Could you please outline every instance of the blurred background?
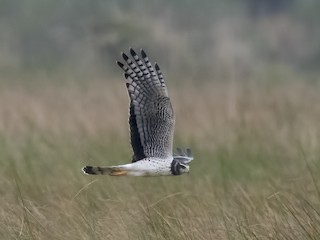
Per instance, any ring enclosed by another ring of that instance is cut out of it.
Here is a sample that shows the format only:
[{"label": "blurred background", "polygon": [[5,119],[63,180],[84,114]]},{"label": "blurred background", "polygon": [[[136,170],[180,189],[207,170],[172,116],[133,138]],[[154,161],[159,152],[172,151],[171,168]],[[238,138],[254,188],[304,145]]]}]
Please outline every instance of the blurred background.
[{"label": "blurred background", "polygon": [[317,98],[320,69],[320,17],[317,10],[320,6],[317,0],[302,1],[282,0],[202,1],[200,5],[197,1],[130,1],[44,0],[16,1],[2,0],[0,4],[0,102],[1,106],[0,131],[6,135],[9,131],[14,135],[24,130],[28,132],[35,129],[58,133],[84,133],[103,134],[108,141],[114,137],[127,138],[127,96],[121,71],[115,63],[120,58],[120,53],[132,47],[137,50],[144,48],[152,61],[157,61],[164,73],[177,115],[176,139],[185,139],[187,143],[203,141],[211,148],[218,142],[230,141],[229,136],[235,136],[239,129],[248,126],[251,130],[246,132],[264,131],[270,126],[275,135],[282,129],[291,135],[290,127],[305,133],[305,128],[291,126],[288,122],[300,124],[302,117],[314,122],[315,118],[297,114],[306,108],[309,115],[318,113]]},{"label": "blurred background", "polygon": [[302,1],[290,0],[237,0],[222,1],[218,0],[194,1],[129,1],[125,0],[115,1],[60,0],[56,1],[45,0],[17,1],[1,0],[0,5],[1,30],[0,43],[0,75],[16,78],[21,74],[36,78],[37,74],[63,74],[55,80],[65,81],[71,78],[93,80],[101,76],[107,81],[119,76],[119,72],[114,63],[121,51],[126,51],[128,47],[139,48],[143,47],[161,65],[171,82],[190,80],[197,82],[227,80],[234,77],[238,81],[259,76],[274,71],[289,75],[301,75],[308,81],[319,74],[320,51],[319,2],[315,0]]},{"label": "blurred background", "polygon": [[[316,0],[164,0],[160,1],[128,0],[30,0],[26,1],[0,0],[0,235],[5,239],[273,239],[320,239],[320,234],[320,93],[320,1]],[[129,47],[145,49],[151,61],[159,64],[164,74],[176,116],[174,147],[191,147],[196,158],[191,164],[191,175],[177,178],[120,178],[84,176],[80,170],[85,165],[113,165],[130,161],[131,153],[128,126],[128,98],[122,72],[115,63]]]}]

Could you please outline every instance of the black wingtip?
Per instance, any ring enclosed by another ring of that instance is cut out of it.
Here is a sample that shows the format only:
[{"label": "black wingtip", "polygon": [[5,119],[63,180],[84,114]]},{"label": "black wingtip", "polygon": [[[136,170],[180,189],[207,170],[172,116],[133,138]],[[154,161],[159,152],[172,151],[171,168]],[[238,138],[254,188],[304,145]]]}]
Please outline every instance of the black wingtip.
[{"label": "black wingtip", "polygon": [[155,65],[155,69],[158,71],[160,71],[160,68],[158,64],[156,62]]},{"label": "black wingtip", "polygon": [[126,54],[122,52],[121,54],[124,60],[127,61],[129,58]]},{"label": "black wingtip", "polygon": [[119,61],[116,61],[117,65],[121,68],[125,67],[124,66],[124,64]]},{"label": "black wingtip", "polygon": [[141,54],[143,58],[147,58],[147,55],[143,49],[141,48],[140,52],[141,50]]},{"label": "black wingtip", "polygon": [[125,73],[124,72],[124,76],[126,79],[129,78],[129,74]]},{"label": "black wingtip", "polygon": [[137,55],[135,51],[131,48],[129,49],[130,51],[131,56],[136,56]]}]

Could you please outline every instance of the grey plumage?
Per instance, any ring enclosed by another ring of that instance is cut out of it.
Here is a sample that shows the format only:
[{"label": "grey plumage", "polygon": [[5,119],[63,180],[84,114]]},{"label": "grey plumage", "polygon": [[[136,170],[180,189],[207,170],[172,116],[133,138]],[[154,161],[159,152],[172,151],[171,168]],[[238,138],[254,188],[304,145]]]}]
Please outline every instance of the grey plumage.
[{"label": "grey plumage", "polygon": [[119,66],[123,69],[125,77],[128,80],[126,85],[128,90],[130,101],[130,114],[129,121],[131,137],[131,143],[134,153],[133,162],[149,157],[166,158],[172,155],[172,147],[174,124],[174,114],[165,83],[162,74],[158,65],[156,65],[156,71],[155,71],[146,54],[142,49],[141,51],[142,61],[132,48],[130,50],[132,59],[122,52],[122,56],[125,61],[127,66],[120,62],[117,62]]},{"label": "grey plumage", "polygon": [[130,133],[133,152],[132,163],[113,166],[96,167],[90,166],[86,166],[82,169],[84,173],[98,175],[108,174],[112,176],[150,176],[179,175],[189,172],[189,166],[187,165],[193,158],[190,149],[186,149],[186,154],[179,148],[177,148],[177,155],[173,156],[172,151],[173,134],[175,121],[174,113],[162,73],[158,65],[152,65],[146,53],[142,49],[140,58],[133,49],[130,49],[130,57],[122,53],[124,63],[117,61],[118,66],[123,70],[126,81],[126,85],[130,99],[129,116]]},{"label": "grey plumage", "polygon": [[177,155],[176,153],[173,157],[175,161],[176,160],[181,163],[186,164],[190,163],[194,158],[193,157],[191,151],[191,149],[189,148],[186,149],[186,153],[183,152],[181,148],[178,147],[177,150]]}]

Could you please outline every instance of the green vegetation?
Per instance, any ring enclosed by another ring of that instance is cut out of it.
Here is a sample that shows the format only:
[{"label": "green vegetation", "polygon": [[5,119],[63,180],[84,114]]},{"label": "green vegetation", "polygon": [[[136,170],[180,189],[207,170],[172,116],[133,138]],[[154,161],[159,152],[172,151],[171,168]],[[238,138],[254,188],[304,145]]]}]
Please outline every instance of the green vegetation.
[{"label": "green vegetation", "polygon": [[189,1],[173,0],[152,1],[137,0],[133,2],[129,0],[112,1],[98,0],[55,0],[37,0],[23,1],[1,0],[0,5],[0,74],[8,76],[33,72],[55,74],[62,72],[89,79],[92,74],[106,76],[119,76],[114,62],[121,50],[126,50],[130,47],[137,49],[142,47],[160,63],[165,72],[177,77],[174,81],[194,80],[201,81],[223,79],[231,72],[235,74],[237,80],[245,79],[251,75],[276,66],[287,71],[319,75],[320,51],[319,13],[320,2],[316,0],[303,1],[285,0],[233,0],[225,1],[217,0]]},{"label": "green vegetation", "polygon": [[0,93],[0,153],[0,232],[2,239],[318,239],[320,235],[320,178],[319,145],[320,141],[319,108],[314,102],[319,102],[319,85],[295,82],[264,85],[254,83],[238,84],[209,83],[194,89],[192,84],[181,87],[172,86],[170,90],[177,116],[175,146],[191,146],[196,157],[191,166],[191,174],[178,177],[138,178],[102,176],[98,177],[84,176],[80,170],[84,164],[112,164],[129,162],[131,151],[127,134],[127,96],[121,80],[109,83],[93,82],[86,86],[72,84],[61,86],[46,84],[31,87],[15,85],[2,86]]},{"label": "green vegetation", "polygon": [[[40,240],[45,239],[69,240],[74,239],[204,239],[320,239],[320,99],[319,70],[320,60],[319,1],[267,0],[210,0],[116,1],[94,0],[34,0],[24,1],[2,0],[0,4],[0,229],[0,239]],[[101,176],[95,177],[83,175],[80,169],[86,164],[105,165],[129,162],[132,154],[128,134],[128,97],[121,74],[114,61],[131,46],[136,49],[143,47],[152,61],[158,61],[166,79],[176,115],[175,147],[191,147],[195,156],[190,174],[177,177],[135,178]]]}]

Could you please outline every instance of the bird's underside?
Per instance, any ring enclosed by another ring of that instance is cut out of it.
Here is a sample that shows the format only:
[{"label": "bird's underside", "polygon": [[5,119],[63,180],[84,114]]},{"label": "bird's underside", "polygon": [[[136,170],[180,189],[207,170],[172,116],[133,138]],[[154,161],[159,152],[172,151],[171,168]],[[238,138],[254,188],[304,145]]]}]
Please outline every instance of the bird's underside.
[{"label": "bird's underside", "polygon": [[117,62],[118,66],[123,69],[130,101],[129,113],[130,113],[129,119],[131,143],[133,151],[132,163],[116,166],[98,167],[86,166],[82,169],[85,174],[108,174],[112,176],[148,176],[171,175],[179,175],[189,171],[188,163],[193,159],[190,149],[186,149],[186,154],[179,148],[177,148],[178,155],[173,156],[172,151],[174,124],[175,122],[174,113],[162,73],[157,63],[154,69],[145,52],[141,49],[141,58],[135,53],[133,49],[130,49],[131,59],[126,54],[122,53],[125,64]]},{"label": "bird's underside", "polygon": [[[92,175],[105,175],[107,174],[113,176],[150,176],[173,175],[179,175],[183,172],[184,167],[187,172],[189,170],[189,166],[187,164],[194,160],[190,149],[186,149],[186,154],[179,148],[177,148],[177,154],[173,156],[173,159],[163,159],[149,158],[140,160],[140,161],[122,165],[112,166],[106,166],[102,167],[96,166],[97,167],[90,166],[86,166],[82,169],[84,173]],[[182,172],[179,172],[182,167]]]}]

